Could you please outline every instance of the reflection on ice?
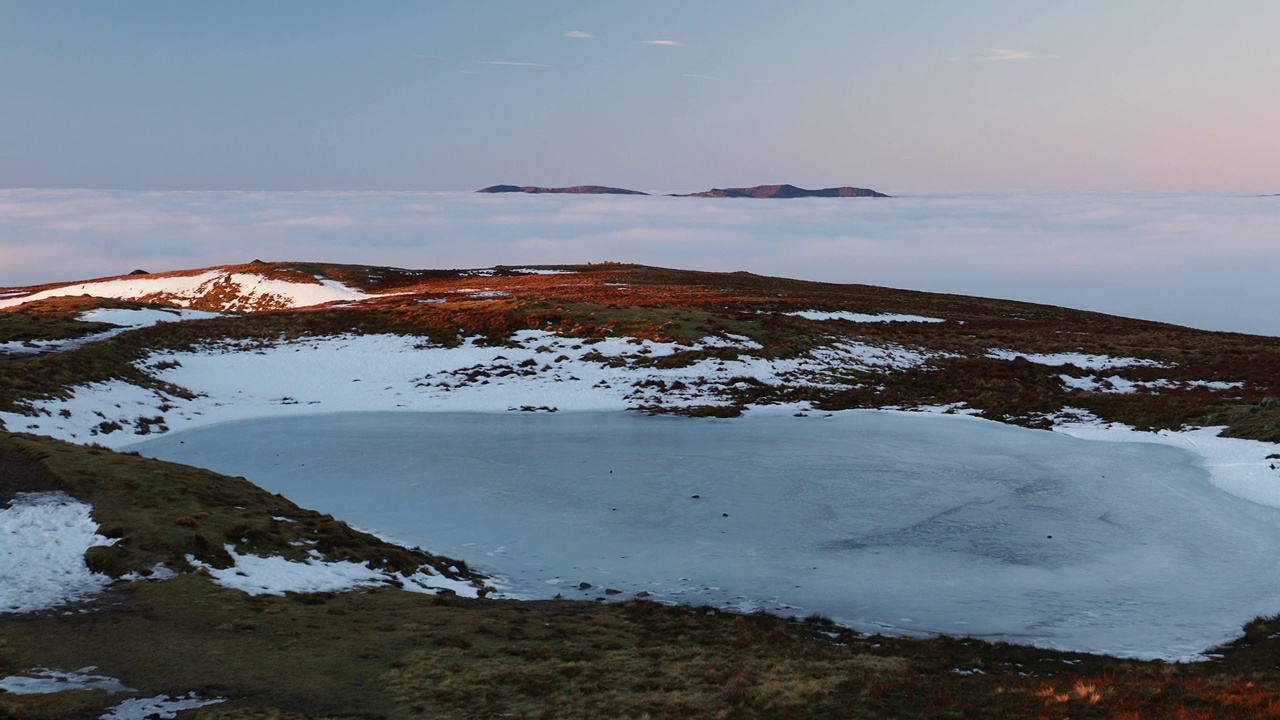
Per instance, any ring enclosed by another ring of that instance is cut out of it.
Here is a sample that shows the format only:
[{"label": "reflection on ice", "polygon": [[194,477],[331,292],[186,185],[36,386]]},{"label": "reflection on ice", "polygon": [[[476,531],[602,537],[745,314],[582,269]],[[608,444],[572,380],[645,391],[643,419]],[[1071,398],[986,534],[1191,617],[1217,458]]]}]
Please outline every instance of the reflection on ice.
[{"label": "reflection on ice", "polygon": [[395,539],[461,558],[496,577],[511,596],[597,597],[610,588],[627,598],[644,590],[656,599],[803,614],[820,613],[862,630],[962,634],[1142,657],[1184,658],[1230,638],[1251,617],[1278,610],[1280,511],[1247,502],[1214,488],[1193,454],[1154,444],[1093,442],[959,417],[867,411],[821,417],[757,416],[719,422],[610,413],[536,415],[369,413],[244,421],[171,435],[134,446],[145,454],[245,476],[273,492]]}]

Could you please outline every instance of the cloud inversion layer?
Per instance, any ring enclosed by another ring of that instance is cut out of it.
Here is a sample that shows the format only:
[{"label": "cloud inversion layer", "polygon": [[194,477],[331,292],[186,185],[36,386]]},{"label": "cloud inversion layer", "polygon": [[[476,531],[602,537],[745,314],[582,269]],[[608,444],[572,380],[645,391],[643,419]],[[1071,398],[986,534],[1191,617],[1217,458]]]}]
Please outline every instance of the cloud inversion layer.
[{"label": "cloud inversion layer", "polygon": [[306,260],[424,268],[455,268],[614,261],[717,271],[737,270],[823,281],[869,284],[1041,302],[1215,329],[1280,335],[1280,289],[1273,272],[1280,264],[1280,198],[1199,194],[1022,193],[955,194],[871,199],[740,200],[619,196],[488,195],[412,192],[155,192],[0,190],[0,287],[126,274],[138,268],[154,272],[261,260]]}]

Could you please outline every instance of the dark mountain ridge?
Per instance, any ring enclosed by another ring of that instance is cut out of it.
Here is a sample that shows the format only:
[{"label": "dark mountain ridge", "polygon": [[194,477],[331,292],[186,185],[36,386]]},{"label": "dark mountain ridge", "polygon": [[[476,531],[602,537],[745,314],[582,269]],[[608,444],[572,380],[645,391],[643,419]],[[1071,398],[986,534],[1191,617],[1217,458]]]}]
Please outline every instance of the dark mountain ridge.
[{"label": "dark mountain ridge", "polygon": [[845,186],[811,190],[788,184],[779,185],[761,185],[745,188],[713,188],[712,190],[694,193],[672,195],[678,197],[723,197],[780,198],[785,199],[807,197],[891,197],[887,195],[871,189]]},{"label": "dark mountain ridge", "polygon": [[[890,196],[871,189],[845,186],[809,190],[789,184],[763,185],[740,188],[716,188],[706,191],[682,194],[674,193],[669,197],[756,198],[776,198],[785,199],[807,197],[876,197],[885,198]],[[513,193],[520,192],[534,194],[595,194],[650,195],[644,192],[607,186],[587,185],[553,188],[534,186],[494,185],[475,191],[479,193]]]},{"label": "dark mountain ridge", "polygon": [[475,191],[479,193],[509,193],[520,192],[534,194],[609,194],[632,195],[648,195],[648,193],[621,188],[593,185],[585,185],[555,188],[532,186],[494,185]]}]

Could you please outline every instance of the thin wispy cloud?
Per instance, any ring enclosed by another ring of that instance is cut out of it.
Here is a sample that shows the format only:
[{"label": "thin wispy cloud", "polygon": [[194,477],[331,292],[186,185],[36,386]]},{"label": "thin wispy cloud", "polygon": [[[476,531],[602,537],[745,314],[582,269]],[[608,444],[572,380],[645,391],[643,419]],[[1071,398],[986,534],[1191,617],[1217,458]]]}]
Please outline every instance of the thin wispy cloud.
[{"label": "thin wispy cloud", "polygon": [[563,37],[570,38],[590,39],[595,37],[594,35],[588,32],[577,30],[569,30],[563,33]]},{"label": "thin wispy cloud", "polygon": [[1012,49],[1006,48],[1002,49],[992,49],[987,55],[976,57],[950,56],[943,58],[947,62],[955,63],[970,62],[993,62],[1016,61],[1031,61],[1055,59],[1061,56],[1054,54],[1043,54],[1028,50]]},{"label": "thin wispy cloud", "polygon": [[985,57],[981,59],[985,61],[1011,61],[1051,59],[1059,56],[1054,55],[1045,55],[1026,50],[1006,49],[994,49]]},{"label": "thin wispy cloud", "polygon": [[532,67],[550,67],[550,65],[540,63],[528,62],[506,61],[477,61],[481,64],[503,66]]},{"label": "thin wispy cloud", "polygon": [[662,46],[683,46],[686,44],[680,41],[665,39],[652,39],[640,41],[643,44]]},{"label": "thin wispy cloud", "polygon": [[691,74],[685,73],[683,77],[695,79],[705,80],[712,81],[720,81],[721,79],[713,76],[698,74]]}]

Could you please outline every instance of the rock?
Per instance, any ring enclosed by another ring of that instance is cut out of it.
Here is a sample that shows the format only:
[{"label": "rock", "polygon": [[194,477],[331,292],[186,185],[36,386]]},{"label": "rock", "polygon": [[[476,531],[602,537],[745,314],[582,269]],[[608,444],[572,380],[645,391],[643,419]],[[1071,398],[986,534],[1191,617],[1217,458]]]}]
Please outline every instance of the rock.
[{"label": "rock", "polygon": [[593,587],[591,583],[585,582],[580,582],[579,586],[578,586],[580,590],[585,590],[589,589]]}]

